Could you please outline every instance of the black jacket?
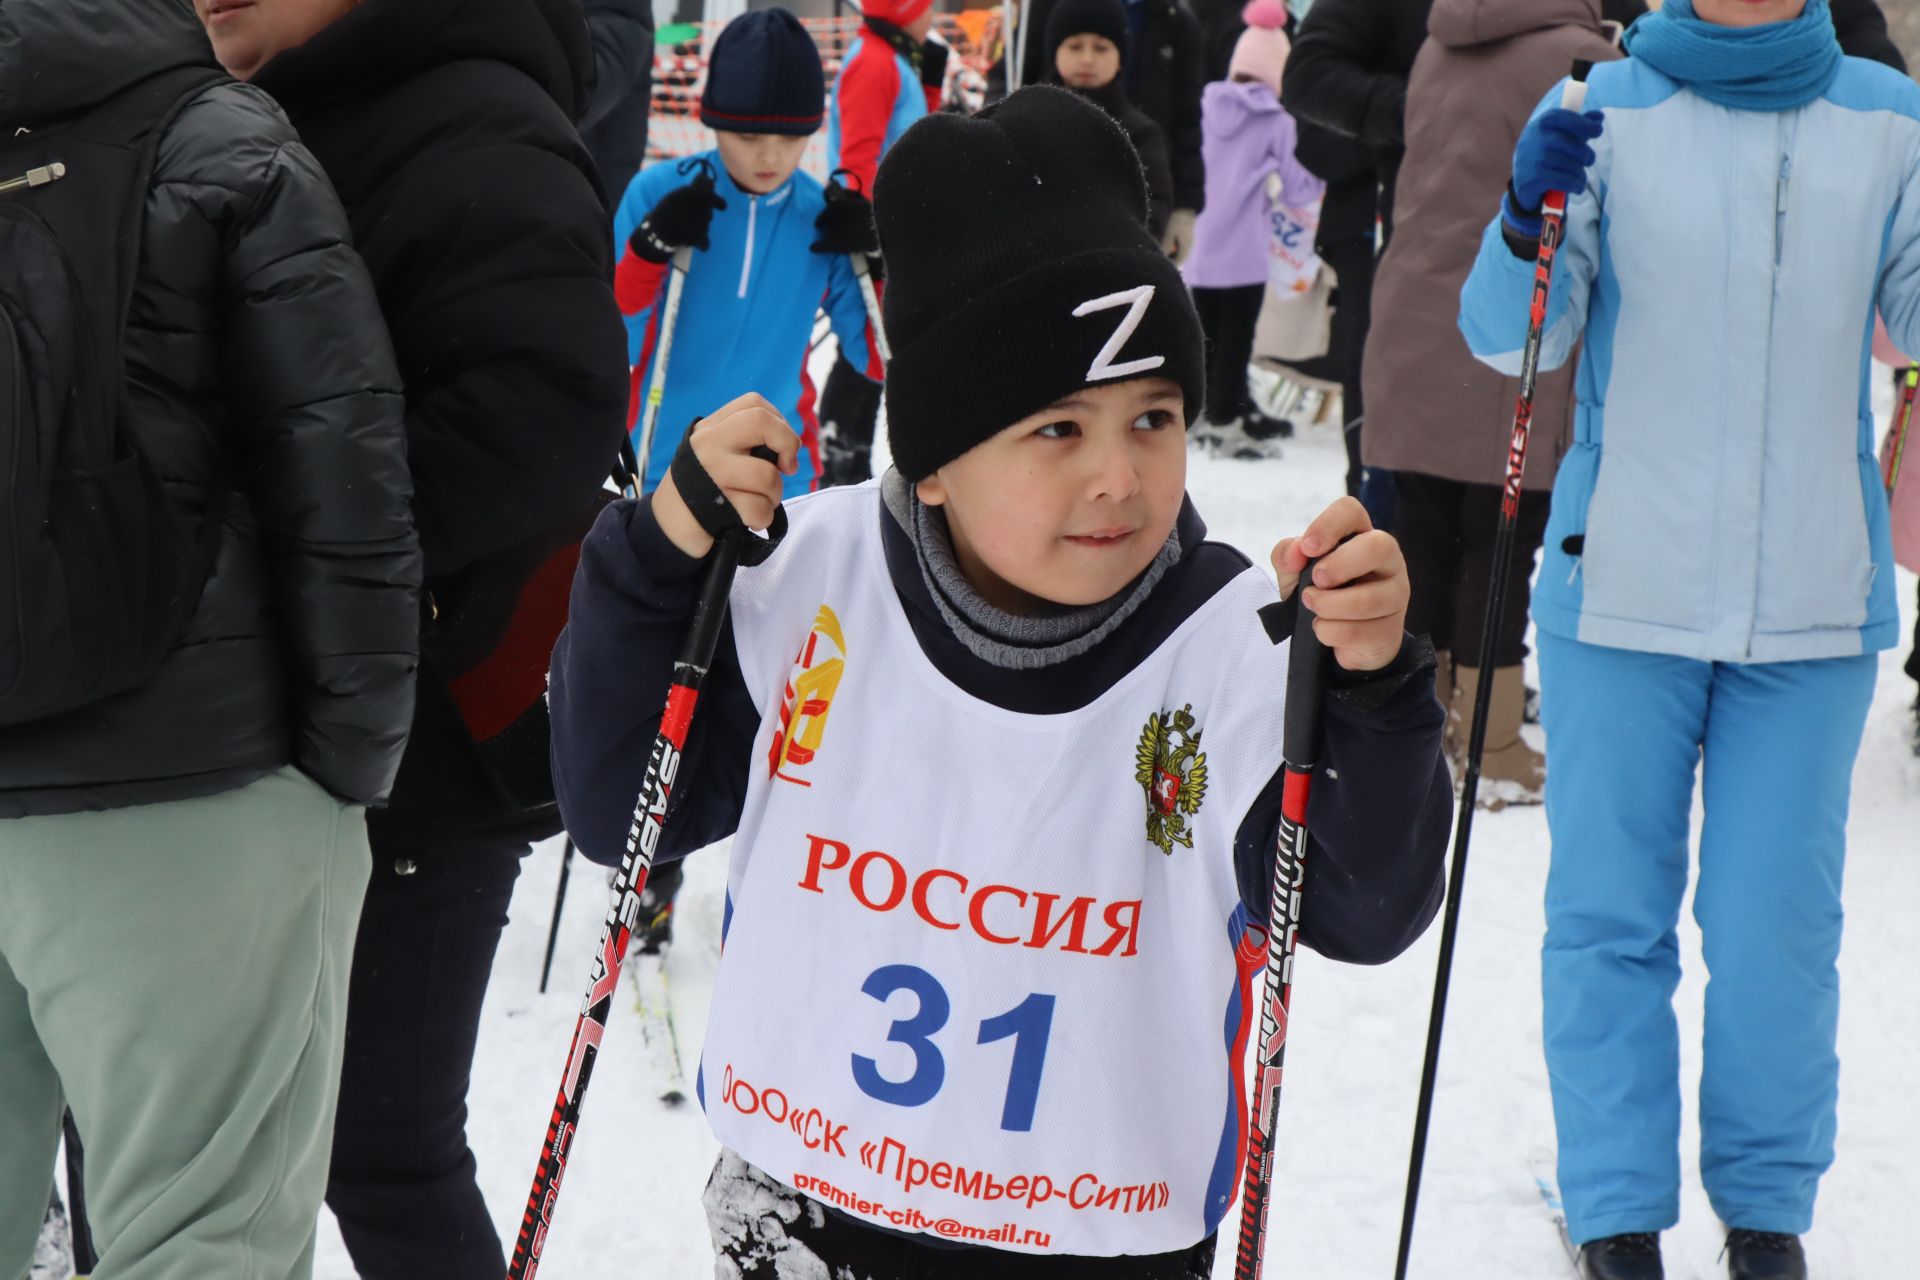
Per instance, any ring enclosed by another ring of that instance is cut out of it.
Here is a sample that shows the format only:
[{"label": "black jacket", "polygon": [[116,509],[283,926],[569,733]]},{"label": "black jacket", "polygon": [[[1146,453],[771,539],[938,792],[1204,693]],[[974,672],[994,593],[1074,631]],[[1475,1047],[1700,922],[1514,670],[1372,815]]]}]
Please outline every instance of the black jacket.
[{"label": "black jacket", "polygon": [[[1158,124],[1131,103],[1120,79],[1103,89],[1088,91],[1074,90],[1105,111],[1123,127],[1138,154],[1144,173],[1148,197],[1148,228],[1157,241],[1164,235],[1175,205],[1171,162],[1165,134]],[[1047,82],[1065,87],[1056,75]]]},{"label": "black jacket", "polygon": [[[504,557],[584,518],[602,485],[624,429],[627,386],[624,326],[612,296],[610,226],[591,159],[571,124],[591,95],[594,51],[579,0],[368,0],[302,46],[275,57],[253,81],[279,99],[338,189],[380,296],[407,389],[406,424],[428,588],[441,617],[462,615],[461,597],[493,586],[488,573]],[[431,658],[441,640],[429,625],[415,728],[390,809],[374,827],[375,834],[457,842],[463,830],[543,836],[559,829],[553,807],[529,813],[507,802],[490,785]]]},{"label": "black jacket", "polygon": [[[1127,94],[1133,105],[1161,127],[1169,150],[1175,208],[1198,211],[1205,207],[1205,172],[1202,154],[1201,97],[1205,82],[1201,29],[1197,19],[1181,0],[1146,0],[1143,27],[1133,42],[1125,72]],[[1030,0],[1033,37],[1029,39],[1022,84],[1029,85],[1055,82],[1054,68],[1047,64],[1046,41],[1037,37],[1045,31],[1054,0]]]},{"label": "black jacket", "polygon": [[577,125],[596,165],[609,206],[616,206],[631,181],[645,162],[656,24],[650,0],[583,0],[594,46],[596,78],[593,92]]},{"label": "black jacket", "polygon": [[[48,720],[0,729],[0,817],[106,809],[207,795],[244,785],[291,762],[342,799],[377,804],[391,787],[410,719],[417,638],[420,561],[409,517],[399,378],[366,269],[348,246],[348,226],[324,176],[270,100],[255,88],[229,83],[208,89],[182,110],[160,145],[125,342],[129,422],[135,443],[180,504],[197,509],[224,480],[233,482],[215,567],[183,639],[146,685]],[[148,75],[184,65],[217,66],[203,32],[186,6],[118,0],[7,0],[0,8],[0,126],[9,130],[84,110]]]},{"label": "black jacket", "polygon": [[1378,209],[1390,236],[1395,182],[1404,147],[1404,117],[1408,82],[1416,55],[1427,38],[1427,20],[1432,0],[1318,0],[1298,26],[1283,83],[1283,103],[1296,118],[1359,141],[1373,153],[1379,186]]},{"label": "black jacket", "polygon": [[[1439,744],[1444,714],[1435,698],[1430,645],[1411,639],[1394,669],[1355,681],[1329,699],[1321,766],[1310,797],[1304,941],[1332,959],[1377,964],[1397,956],[1422,933],[1441,903],[1453,792]],[[665,537],[645,500],[617,503],[602,515],[584,546],[569,623],[552,658],[555,772],[569,828],[581,851],[595,861],[618,863],[702,570]],[[1178,526],[1183,555],[1136,613],[1084,657],[1038,671],[1009,671],[977,658],[945,625],[907,535],[874,493],[876,538],[916,639],[929,662],[970,696],[1024,713],[1056,714],[1089,704],[1137,666],[1249,562],[1233,548],[1205,541],[1205,525],[1189,503]],[[765,766],[760,718],[742,677],[730,624],[723,632],[685,748],[658,854],[675,859],[734,832],[740,820],[750,768]],[[1275,779],[1245,817],[1235,839],[1240,892],[1253,920],[1267,920],[1281,791],[1277,740]]]}]

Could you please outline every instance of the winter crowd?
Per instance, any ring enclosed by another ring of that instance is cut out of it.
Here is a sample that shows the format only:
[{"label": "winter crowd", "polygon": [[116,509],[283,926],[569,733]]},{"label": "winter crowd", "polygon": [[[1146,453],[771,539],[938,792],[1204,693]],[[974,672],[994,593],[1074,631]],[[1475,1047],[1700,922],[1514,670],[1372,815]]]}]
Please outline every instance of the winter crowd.
[{"label": "winter crowd", "polygon": [[[1248,1164],[1247,1038],[1264,1011],[1269,925],[1297,905],[1300,943],[1354,965],[1400,956],[1439,913],[1460,777],[1484,774],[1483,806],[1544,803],[1552,848],[1540,975],[1567,1231],[1587,1280],[1658,1280],[1681,1192],[1677,920],[1691,879],[1708,964],[1699,1160],[1733,1280],[1804,1280],[1817,1186],[1834,1159],[1841,891],[1850,785],[1882,651],[1901,645],[1895,562],[1920,568],[1920,483],[1876,437],[1874,352],[1903,371],[1920,344],[1920,93],[1866,0],[1032,0],[1000,42],[986,110],[958,110],[931,0],[871,0],[836,66],[785,8],[751,8],[708,39],[698,110],[711,150],[646,161],[655,14],[649,0],[0,0],[0,1036],[0,1280],[53,1275],[48,1223],[85,1217],[77,1252],[99,1280],[311,1276],[322,1203],[368,1280],[532,1276],[546,1227],[501,1241],[464,1132],[481,1007],[522,859],[562,831],[592,861],[655,860],[631,919],[636,950],[667,946],[681,858],[730,836],[724,943],[697,1083],[721,1152],[704,1200],[722,1278],[1206,1280]],[[1185,484],[1190,449],[1272,469],[1295,425],[1249,382],[1255,357],[1339,404],[1348,491],[1257,563],[1214,541]],[[1317,758],[1282,760],[1289,683],[1324,700]],[[1525,471],[1508,471],[1519,373],[1538,357]],[[982,1172],[1035,1171],[1018,1201],[981,1202]],[[1304,875],[1276,891],[1276,851],[1305,823]],[[1301,610],[1327,654],[1323,671],[1291,671]],[[822,312],[839,352],[817,396],[809,365]],[[1705,797],[1696,877],[1689,834],[1696,775]],[[801,167],[824,132],[830,181]]]}]

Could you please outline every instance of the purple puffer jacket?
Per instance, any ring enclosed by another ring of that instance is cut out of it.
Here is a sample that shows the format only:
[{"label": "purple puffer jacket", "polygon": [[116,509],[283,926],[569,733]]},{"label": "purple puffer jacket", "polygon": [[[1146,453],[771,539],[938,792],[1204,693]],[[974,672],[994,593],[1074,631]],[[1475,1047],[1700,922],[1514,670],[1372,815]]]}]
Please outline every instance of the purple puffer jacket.
[{"label": "purple puffer jacket", "polygon": [[1182,270],[1190,287],[1225,288],[1262,284],[1267,280],[1272,221],[1266,186],[1269,174],[1280,175],[1285,203],[1297,207],[1310,205],[1323,197],[1326,184],[1306,170],[1295,158],[1297,127],[1293,118],[1280,104],[1271,87],[1262,83],[1219,81],[1206,85],[1203,95],[1203,153],[1206,176],[1206,204],[1197,221],[1194,247]]}]

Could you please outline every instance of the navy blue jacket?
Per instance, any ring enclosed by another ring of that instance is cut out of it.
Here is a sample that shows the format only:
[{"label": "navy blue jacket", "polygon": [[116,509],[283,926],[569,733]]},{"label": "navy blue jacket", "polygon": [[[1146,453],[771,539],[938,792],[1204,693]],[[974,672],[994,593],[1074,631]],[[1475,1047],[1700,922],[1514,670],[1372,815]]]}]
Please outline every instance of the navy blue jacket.
[{"label": "navy blue jacket", "polygon": [[[1310,800],[1304,941],[1329,959],[1379,964],[1397,956],[1421,934],[1440,906],[1453,795],[1440,744],[1444,715],[1435,697],[1431,646],[1411,639],[1394,665],[1382,673],[1337,673],[1327,713],[1323,756]],[[632,811],[700,578],[700,565],[669,542],[644,500],[611,505],[587,538],[573,589],[570,620],[553,653],[550,690],[555,776],[567,829],[588,858],[613,866],[623,856]],[[880,503],[875,534],[916,637],[930,662],[971,696],[1029,714],[1058,713],[1086,705],[1124,676],[1249,563],[1235,548],[1205,541],[1205,526],[1189,502],[1179,520],[1182,557],[1132,616],[1085,656],[1039,671],[1010,671],[977,658],[946,626],[931,598],[909,538]],[[670,861],[734,833],[742,813],[760,717],[740,675],[730,628],[724,632],[699,702],[657,857]],[[1276,732],[1274,778],[1235,837],[1238,882],[1252,919],[1266,921],[1280,810],[1280,752]]]}]

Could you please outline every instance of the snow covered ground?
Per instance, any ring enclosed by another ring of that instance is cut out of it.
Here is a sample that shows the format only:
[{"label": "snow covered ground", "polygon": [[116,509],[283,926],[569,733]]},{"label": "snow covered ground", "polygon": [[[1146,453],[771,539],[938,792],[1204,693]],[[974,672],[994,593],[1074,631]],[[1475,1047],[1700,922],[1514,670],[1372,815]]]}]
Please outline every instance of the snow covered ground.
[{"label": "snow covered ground", "polygon": [[[1541,1051],[1537,959],[1549,841],[1540,809],[1486,815],[1477,823],[1413,1273],[1424,1280],[1541,1280],[1569,1272],[1529,1172],[1529,1152],[1553,1142]],[[1809,1250],[1819,1280],[1888,1280],[1913,1274],[1910,1211],[1920,1199],[1920,1092],[1913,1085],[1920,1021],[1913,979],[1920,897],[1920,766],[1905,745],[1912,686],[1888,653],[1854,786],[1841,1046],[1844,1068],[1838,1165],[1826,1182]],[[1407,956],[1378,970],[1341,967],[1304,953],[1297,973],[1269,1274],[1305,1280],[1379,1280],[1391,1274],[1439,930],[1437,924]],[[716,1152],[696,1103],[669,1111],[645,1095],[636,1026],[617,1015],[609,1030],[542,1271],[556,1280],[693,1280],[713,1273],[699,1195]],[[541,847],[525,865],[488,996],[472,1094],[471,1132],[483,1186],[504,1239],[515,1236],[605,905],[604,878],[576,860],[551,990],[535,991],[561,856],[558,841]],[[1189,487],[1216,538],[1234,543],[1263,564],[1273,540],[1297,529],[1339,491],[1343,460],[1336,432],[1320,427],[1290,442],[1282,461],[1252,463],[1194,457]],[[719,846],[690,861],[670,971],[688,1067],[697,1054],[716,965],[726,854]],[[1698,1185],[1696,1151],[1688,1146],[1685,1218],[1666,1244],[1673,1280],[1718,1277],[1719,1228]],[[1678,997],[1688,1078],[1694,1078],[1705,975],[1689,913],[1682,921],[1687,977]],[[353,1273],[330,1221],[324,1222],[318,1276],[349,1280]],[[1903,574],[1899,592],[1911,626],[1915,581]],[[1222,1248],[1217,1276],[1231,1274],[1230,1249]],[[1688,1143],[1697,1145],[1690,1083]],[[1490,424],[1489,451],[1502,448],[1497,424]]]}]

